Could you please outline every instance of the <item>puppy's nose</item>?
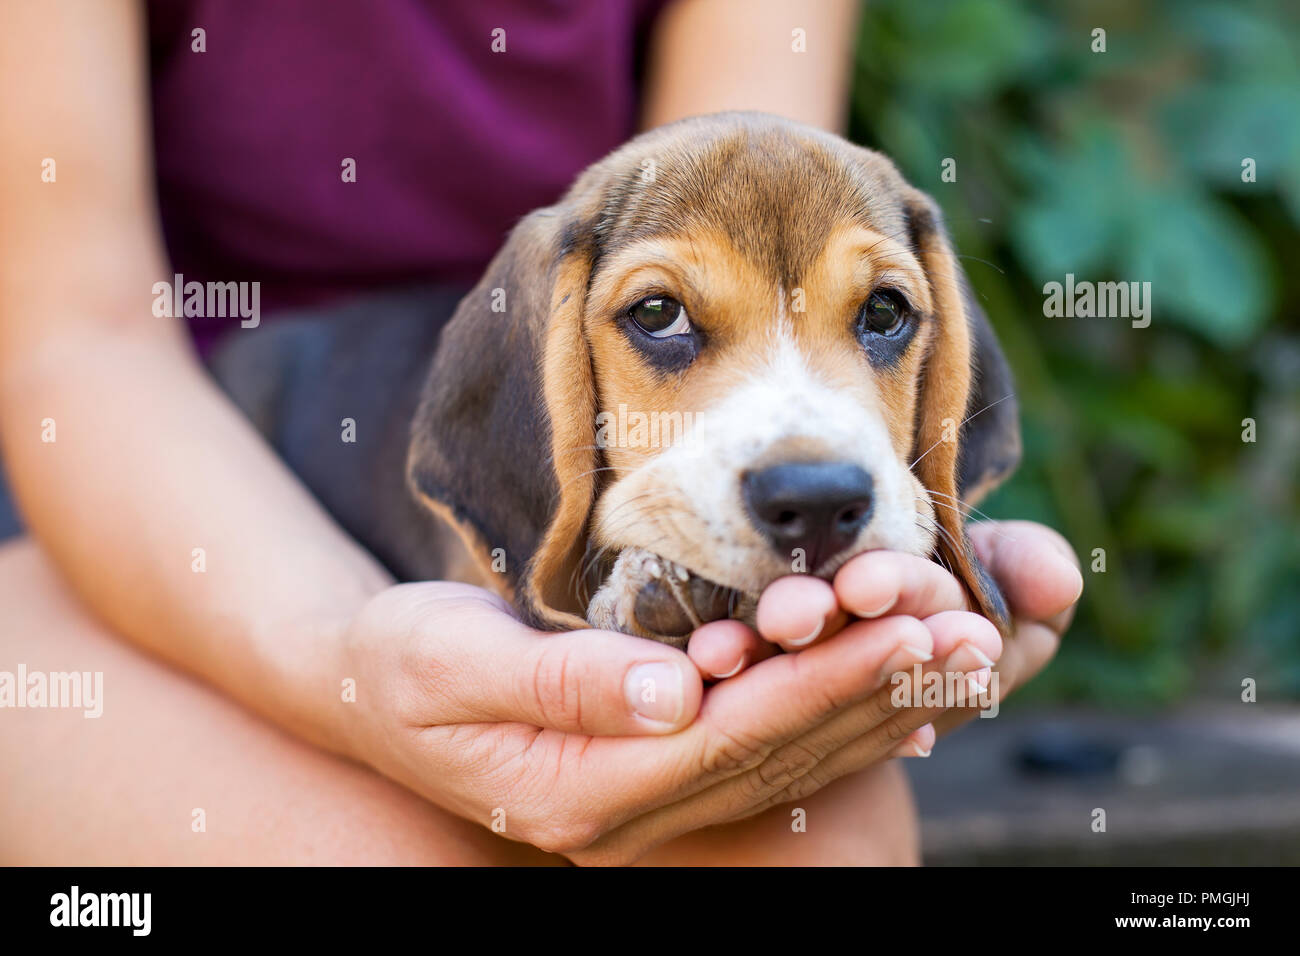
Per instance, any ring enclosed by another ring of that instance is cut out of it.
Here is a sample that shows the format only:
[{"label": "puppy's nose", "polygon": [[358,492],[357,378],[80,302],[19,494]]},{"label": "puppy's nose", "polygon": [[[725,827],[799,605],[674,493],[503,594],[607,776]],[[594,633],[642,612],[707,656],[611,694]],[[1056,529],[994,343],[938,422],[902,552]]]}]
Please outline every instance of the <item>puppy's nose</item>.
[{"label": "puppy's nose", "polygon": [[805,551],[808,571],[815,571],[822,562],[848,547],[870,520],[873,507],[872,477],[860,467],[847,463],[787,463],[747,472],[742,477],[743,496],[752,521],[777,550],[788,556],[798,547]]}]

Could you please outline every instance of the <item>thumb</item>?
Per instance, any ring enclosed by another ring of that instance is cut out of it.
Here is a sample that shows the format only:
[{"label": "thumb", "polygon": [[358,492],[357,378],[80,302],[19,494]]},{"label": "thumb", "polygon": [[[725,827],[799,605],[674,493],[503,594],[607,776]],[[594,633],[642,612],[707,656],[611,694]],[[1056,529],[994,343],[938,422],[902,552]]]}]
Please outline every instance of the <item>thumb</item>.
[{"label": "thumb", "polygon": [[703,690],[698,670],[684,653],[646,639],[595,629],[556,633],[535,631],[511,616],[497,599],[483,592],[483,599],[458,600],[456,609],[444,608],[438,631],[452,639],[438,641],[436,672],[455,689],[449,696],[444,682],[440,723],[516,721],[568,733],[596,735],[636,735],[673,733],[689,724],[698,712]]},{"label": "thumb", "polygon": [[556,634],[529,631],[523,641],[530,645],[515,659],[512,692],[503,700],[499,718],[519,720],[562,731],[598,735],[670,734],[688,725],[698,712],[703,690],[699,672],[684,653],[648,640],[607,631],[585,630]]},{"label": "thumb", "polygon": [[1035,621],[1058,622],[1057,631],[1063,631],[1083,590],[1083,583],[1078,560],[1070,546],[1059,533],[1043,525],[1028,521],[975,522],[968,528],[972,543],[978,556],[1001,589],[1015,617]]}]

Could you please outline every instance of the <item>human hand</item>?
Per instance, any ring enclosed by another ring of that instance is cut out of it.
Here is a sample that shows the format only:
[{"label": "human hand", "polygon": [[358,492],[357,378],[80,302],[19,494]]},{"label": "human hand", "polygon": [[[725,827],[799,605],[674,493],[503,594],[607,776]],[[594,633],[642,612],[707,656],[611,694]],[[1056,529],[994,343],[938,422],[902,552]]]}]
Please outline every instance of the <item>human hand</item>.
[{"label": "human hand", "polygon": [[[586,863],[624,863],[675,836],[811,794],[829,782],[895,754],[937,712],[893,708],[879,690],[886,676],[953,644],[955,634],[902,613],[852,624],[800,652],[768,659],[705,691],[700,673],[685,654],[665,645],[599,630],[544,635],[517,622],[500,599],[470,586],[427,582],[394,587],[375,597],[347,628],[343,658],[346,675],[356,678],[357,700],[344,711],[339,730],[346,750],[434,802],[502,833]],[[999,641],[985,621],[970,641],[995,657]]]},{"label": "human hand", "polygon": [[[996,661],[998,702],[1038,673],[1054,655],[1083,588],[1077,560],[1060,534],[1031,521],[973,523],[969,532],[977,554],[1002,591],[1013,616],[1013,637],[985,660],[970,650],[957,654],[963,628],[979,629],[958,579],[933,562],[906,554],[882,551],[867,552],[846,563],[831,583],[807,576],[792,576],[775,581],[760,598],[757,632],[731,621],[709,624],[695,632],[688,650],[702,673],[717,679],[728,678],[781,649],[794,652],[828,638],[856,619],[873,619],[888,614],[906,614],[923,620],[936,637],[936,658],[948,653],[939,670],[980,674]],[[941,732],[974,715],[972,707],[951,708],[935,721]]]},{"label": "human hand", "polygon": [[[1005,643],[1004,655],[997,662],[999,702],[1039,673],[1057,652],[1060,640],[1072,620],[1084,586],[1076,555],[1062,536],[1050,528],[1027,520],[972,523],[968,531],[978,557],[1001,589],[1012,617],[1012,635]],[[947,732],[974,715],[969,709],[952,709],[935,722],[940,733]]]}]

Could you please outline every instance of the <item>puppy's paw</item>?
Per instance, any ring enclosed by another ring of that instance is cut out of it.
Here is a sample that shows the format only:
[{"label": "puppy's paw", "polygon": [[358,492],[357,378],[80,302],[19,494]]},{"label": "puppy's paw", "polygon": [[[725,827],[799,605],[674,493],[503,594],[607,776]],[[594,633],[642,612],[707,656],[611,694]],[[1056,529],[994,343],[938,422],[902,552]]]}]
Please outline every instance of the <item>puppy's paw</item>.
[{"label": "puppy's paw", "polygon": [[692,631],[706,622],[731,617],[752,623],[757,600],[694,575],[684,567],[643,549],[629,548],[620,554],[605,582],[588,604],[587,621],[594,626],[649,638],[684,649]]}]

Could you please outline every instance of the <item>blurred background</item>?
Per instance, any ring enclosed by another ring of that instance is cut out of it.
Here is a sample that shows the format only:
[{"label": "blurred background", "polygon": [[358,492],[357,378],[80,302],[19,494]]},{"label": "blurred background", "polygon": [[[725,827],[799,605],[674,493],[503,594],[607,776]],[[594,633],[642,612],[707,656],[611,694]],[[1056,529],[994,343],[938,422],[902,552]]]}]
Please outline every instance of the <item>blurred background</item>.
[{"label": "blurred background", "polygon": [[[986,767],[988,804],[962,816],[942,790],[955,776],[938,760],[917,772],[931,860],[1033,861],[1045,845],[1060,863],[1071,836],[1082,835],[1081,858],[1102,860],[1115,849],[1092,853],[1069,796],[1107,792],[1131,800],[1130,825],[1156,829],[1189,806],[1194,817],[1168,827],[1188,840],[1220,825],[1224,839],[1191,855],[1201,862],[1300,861],[1300,720],[1300,419],[1300,27],[1296,5],[1283,2],[1063,2],[870,0],[865,7],[854,80],[851,137],[892,155],[907,177],[942,203],[958,250],[1018,376],[1026,456],[1017,476],[981,506],[988,516],[1036,518],[1063,531],[1083,562],[1086,588],[1078,617],[1053,665],[976,734],[963,731],[965,758]],[[1152,318],[1147,329],[1118,318],[1047,318],[1042,287],[1069,274],[1078,280],[1151,282]],[[998,815],[1032,812],[1065,799],[1058,824],[1044,817],[1033,847],[1024,827],[1014,846]],[[1176,862],[1177,848],[1157,841],[1115,861]],[[1246,678],[1256,681],[1257,704],[1241,701]],[[944,159],[956,159],[956,182],[941,179]],[[1243,849],[1241,829],[1255,826],[1259,843]],[[1095,27],[1105,29],[1105,52],[1093,52]],[[1242,181],[1245,159],[1254,160],[1255,182]],[[1255,442],[1242,440],[1247,418],[1255,421]]]}]

